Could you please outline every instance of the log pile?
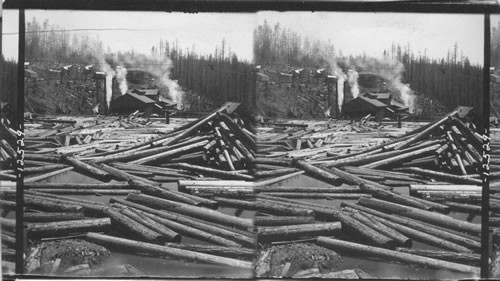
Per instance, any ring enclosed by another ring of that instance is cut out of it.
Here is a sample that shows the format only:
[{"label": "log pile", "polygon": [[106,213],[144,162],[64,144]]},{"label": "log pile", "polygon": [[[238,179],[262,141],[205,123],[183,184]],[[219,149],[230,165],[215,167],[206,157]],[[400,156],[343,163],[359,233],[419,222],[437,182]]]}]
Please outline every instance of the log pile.
[{"label": "log pile", "polygon": [[[313,242],[329,249],[350,255],[367,257],[426,267],[450,270],[463,273],[467,276],[478,276],[480,261],[480,240],[481,226],[476,222],[481,213],[481,182],[482,142],[471,108],[459,107],[451,113],[436,121],[415,128],[407,126],[397,132],[390,128],[378,130],[367,134],[368,130],[360,131],[344,133],[338,130],[339,122],[330,126],[322,122],[310,122],[308,126],[267,125],[257,129],[259,138],[256,166],[271,171],[287,169],[296,169],[323,183],[319,186],[284,186],[270,185],[255,187],[257,214],[255,220],[261,254],[274,244]],[[468,216],[467,220],[457,217],[457,212]],[[324,199],[339,203],[339,205],[326,203]],[[420,249],[419,244],[426,244],[426,248]],[[265,209],[257,206],[266,205]]]},{"label": "log pile", "polygon": [[[77,121],[46,119],[27,125],[32,129],[27,136],[25,187],[25,227],[28,241],[33,242],[49,239],[65,239],[69,237],[78,237],[116,250],[197,263],[205,263],[251,270],[256,241],[252,218],[240,217],[241,212],[233,214],[224,209],[226,197],[210,198],[201,196],[196,192],[206,186],[223,186],[223,181],[239,184],[250,184],[256,179],[252,166],[255,153],[255,136],[249,120],[235,103],[228,103],[215,111],[197,120],[172,120],[171,124],[145,123],[135,119],[81,120]],[[15,192],[13,184],[11,189],[2,192],[1,204],[7,209],[15,210]],[[62,182],[55,176],[71,176],[76,174],[91,183]],[[14,230],[14,219],[2,218],[2,229]],[[1,145],[6,157],[10,150],[6,145]],[[197,183],[179,184],[176,189],[177,181],[193,181]],[[7,231],[5,243],[13,242]],[[3,173],[8,177],[14,174],[12,169]],[[107,202],[98,197],[109,198]]]}]

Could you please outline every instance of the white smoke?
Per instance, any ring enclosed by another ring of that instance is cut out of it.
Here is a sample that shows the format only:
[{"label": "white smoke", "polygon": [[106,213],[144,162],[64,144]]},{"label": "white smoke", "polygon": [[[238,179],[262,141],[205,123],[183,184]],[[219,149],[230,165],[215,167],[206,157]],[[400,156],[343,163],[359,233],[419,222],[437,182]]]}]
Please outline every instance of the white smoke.
[{"label": "white smoke", "polygon": [[126,68],[121,66],[117,66],[115,70],[116,75],[116,79],[119,85],[120,91],[122,95],[126,93],[128,89],[127,80],[126,81],[127,70]]},{"label": "white smoke", "polygon": [[352,94],[354,99],[358,97],[360,92],[358,82],[359,75],[358,72],[352,69],[349,69],[347,75],[347,80],[349,84],[351,91]]},{"label": "white smoke", "polygon": [[347,76],[343,71],[338,65],[336,60],[334,59],[330,61],[330,69],[332,74],[337,77],[337,100],[338,112],[341,112],[344,101],[344,83],[347,78]]},{"label": "white smoke", "polygon": [[413,92],[409,85],[402,83],[402,77],[405,70],[404,65],[400,62],[396,60],[390,59],[389,57],[385,57],[381,59],[374,58],[370,58],[358,59],[354,61],[351,61],[351,64],[364,71],[373,73],[382,77],[389,81],[390,81],[390,87],[399,92],[399,98],[403,103],[408,108],[410,113],[415,113],[415,103],[416,97]]},{"label": "white smoke", "polygon": [[102,59],[100,63],[102,66],[103,70],[106,74],[106,84],[105,82],[106,88],[106,98],[107,110],[109,110],[112,97],[112,80],[115,75],[115,71],[112,69],[110,65],[106,63],[104,59]]}]

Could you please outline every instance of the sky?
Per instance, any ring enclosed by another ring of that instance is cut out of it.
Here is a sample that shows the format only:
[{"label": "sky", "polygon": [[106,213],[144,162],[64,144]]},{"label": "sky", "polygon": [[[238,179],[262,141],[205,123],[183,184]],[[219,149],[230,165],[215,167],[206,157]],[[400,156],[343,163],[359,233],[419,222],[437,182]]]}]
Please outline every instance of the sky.
[{"label": "sky", "polygon": [[[152,46],[158,46],[160,39],[171,41],[178,39],[180,46],[191,49],[194,43],[196,50],[203,54],[212,53],[224,38],[231,49],[239,58],[251,61],[253,56],[253,30],[255,26],[255,15],[242,13],[200,13],[196,14],[184,13],[149,12],[75,11],[59,11],[31,10],[26,12],[26,22],[30,21],[35,16],[40,23],[48,18],[50,24],[57,25],[67,30],[76,29],[129,29],[122,30],[86,31],[92,34],[98,34],[105,47],[109,46],[112,51],[126,51],[132,49],[149,54]],[[4,56],[17,59],[17,43],[18,37],[14,35],[6,35],[6,33],[18,33],[18,12],[14,10],[4,10],[3,31],[3,48]]]},{"label": "sky", "polygon": [[384,49],[389,50],[393,41],[402,45],[410,44],[411,48],[416,54],[419,49],[423,54],[425,48],[429,56],[439,58],[446,57],[448,49],[452,49],[456,42],[465,55],[474,63],[483,65],[484,19],[483,15],[447,14],[390,13],[344,12],[259,12],[257,23],[262,24],[265,20],[273,26],[277,21],[282,26],[311,37],[324,40],[331,39],[337,49],[341,49],[344,55],[365,53],[370,56],[381,57]]},{"label": "sky", "polygon": [[[366,53],[366,55],[378,57],[382,55],[384,49],[390,49],[392,42],[404,45],[408,43],[415,52],[427,50],[429,56],[437,58],[446,57],[448,50],[453,48],[455,42],[472,63],[483,64],[483,15],[449,14],[434,14],[343,12],[262,12],[255,14],[231,13],[200,13],[196,14],[155,12],[66,11],[54,11],[32,10],[26,12],[26,20],[30,21],[35,16],[40,23],[47,18],[51,24],[58,25],[65,29],[131,29],[129,30],[115,30],[93,31],[113,51],[126,51],[132,48],[139,52],[149,53],[152,45],[158,45],[160,38],[172,41],[178,39],[183,48],[190,48],[194,44],[197,51],[203,53],[211,53],[223,38],[239,58],[252,61],[253,37],[253,28],[267,20],[272,26],[276,22],[304,35],[324,40],[331,39],[337,49],[341,49],[344,55]],[[17,33],[18,12],[14,10],[4,10],[3,33]],[[3,35],[3,53],[8,58],[17,58],[17,35]],[[496,23],[492,17],[492,25]]]}]

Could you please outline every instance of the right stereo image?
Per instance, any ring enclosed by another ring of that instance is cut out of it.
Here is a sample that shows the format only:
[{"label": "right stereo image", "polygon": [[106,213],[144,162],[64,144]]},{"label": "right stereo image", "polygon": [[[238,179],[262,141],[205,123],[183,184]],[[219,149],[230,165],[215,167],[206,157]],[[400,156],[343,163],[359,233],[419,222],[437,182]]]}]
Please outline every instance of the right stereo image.
[{"label": "right stereo image", "polygon": [[[279,180],[256,186],[257,212],[254,221],[258,234],[257,258],[255,272],[257,278],[375,278],[446,279],[479,278],[481,262],[482,143],[484,35],[485,15],[435,14],[316,12],[259,12],[254,33],[254,58],[257,74],[257,137],[258,151],[255,168],[261,176],[274,174]],[[492,212],[497,200],[492,193]]]},{"label": "right stereo image", "polygon": [[491,15],[491,38],[490,53],[491,57],[490,64],[490,144],[490,150],[489,154],[490,158],[489,187],[489,202],[490,214],[489,223],[491,240],[490,238],[490,278],[500,278],[500,124],[498,119],[500,118],[500,15]]}]

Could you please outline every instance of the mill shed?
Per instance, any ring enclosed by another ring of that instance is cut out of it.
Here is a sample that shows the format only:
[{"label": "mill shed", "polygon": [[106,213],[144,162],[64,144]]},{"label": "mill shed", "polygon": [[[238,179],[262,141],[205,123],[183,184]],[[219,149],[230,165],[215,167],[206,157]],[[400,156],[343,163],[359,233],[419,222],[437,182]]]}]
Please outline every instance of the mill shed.
[{"label": "mill shed", "polygon": [[351,118],[356,119],[361,118],[369,114],[375,115],[377,121],[381,121],[385,116],[386,109],[388,105],[376,99],[369,97],[365,95],[359,95],[358,97],[350,101],[343,106],[343,114]]},{"label": "mill shed", "polygon": [[115,113],[124,114],[130,114],[138,110],[144,112],[145,116],[149,116],[152,112],[155,101],[145,96],[129,92],[123,95],[122,95],[115,99],[111,103],[111,111]]}]

